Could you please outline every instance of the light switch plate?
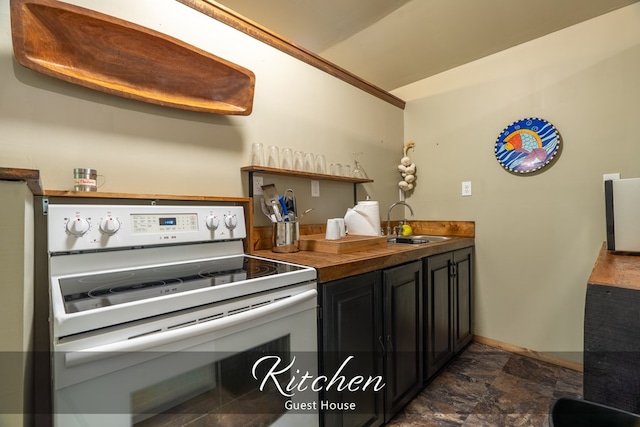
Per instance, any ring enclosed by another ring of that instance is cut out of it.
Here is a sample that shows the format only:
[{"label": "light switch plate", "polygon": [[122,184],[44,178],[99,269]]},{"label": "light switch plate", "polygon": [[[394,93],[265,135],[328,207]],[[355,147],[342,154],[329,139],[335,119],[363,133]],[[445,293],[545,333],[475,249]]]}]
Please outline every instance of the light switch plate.
[{"label": "light switch plate", "polygon": [[463,181],[461,187],[461,195],[464,196],[471,196],[472,194],[472,192],[471,181]]},{"label": "light switch plate", "polygon": [[311,196],[314,197],[319,197],[320,195],[320,187],[319,180],[311,180]]}]

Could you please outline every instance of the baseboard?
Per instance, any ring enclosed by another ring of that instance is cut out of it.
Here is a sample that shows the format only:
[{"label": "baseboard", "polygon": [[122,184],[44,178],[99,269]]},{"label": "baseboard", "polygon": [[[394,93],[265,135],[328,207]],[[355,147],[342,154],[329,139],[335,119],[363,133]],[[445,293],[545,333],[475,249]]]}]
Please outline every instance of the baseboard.
[{"label": "baseboard", "polygon": [[583,363],[578,362],[571,360],[532,350],[522,347],[492,339],[475,335],[472,341],[482,344],[498,348],[502,350],[523,355],[530,358],[542,361],[573,370],[583,372],[584,368]]}]

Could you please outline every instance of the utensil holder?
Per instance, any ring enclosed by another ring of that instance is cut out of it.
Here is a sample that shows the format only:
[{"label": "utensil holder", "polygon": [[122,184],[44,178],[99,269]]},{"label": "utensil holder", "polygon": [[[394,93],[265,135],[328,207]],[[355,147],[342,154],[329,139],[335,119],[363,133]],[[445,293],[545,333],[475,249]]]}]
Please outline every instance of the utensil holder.
[{"label": "utensil holder", "polygon": [[299,225],[298,221],[290,221],[286,222],[279,222],[273,223],[272,244],[272,251],[279,253],[290,253],[299,251]]}]

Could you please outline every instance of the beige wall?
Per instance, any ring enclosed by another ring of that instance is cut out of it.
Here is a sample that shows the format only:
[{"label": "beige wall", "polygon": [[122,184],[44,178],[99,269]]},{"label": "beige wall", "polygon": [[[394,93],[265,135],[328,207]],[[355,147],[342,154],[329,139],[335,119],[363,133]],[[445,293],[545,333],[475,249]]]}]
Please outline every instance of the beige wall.
[{"label": "beige wall", "polygon": [[2,271],[2,297],[0,301],[0,377],[2,386],[0,388],[0,426],[15,426],[28,425],[28,418],[29,408],[23,398],[31,392],[31,376],[29,351],[32,347],[33,305],[33,220],[33,209],[31,193],[24,182],[14,182],[0,181],[0,234],[2,238],[0,246],[0,271]]},{"label": "beige wall", "polygon": [[[213,115],[165,108],[104,94],[44,76],[18,65],[12,57],[8,0],[0,1],[0,166],[40,169],[45,189],[71,189],[74,167],[92,167],[107,178],[100,190],[112,192],[247,196],[246,180],[239,168],[248,164],[251,143],[257,142],[327,155],[327,162],[352,162],[352,151],[365,151],[363,161],[376,183],[361,189],[386,206],[397,199],[395,159],[403,144],[403,111],[333,77],[230,28],[175,1],[167,0],[76,0],[69,1],[129,20],[176,37],[249,69],[257,75],[253,113],[245,117]],[[351,185],[332,186],[321,181],[321,199],[301,200],[301,206],[313,205],[318,209],[306,219],[317,222],[344,212],[353,202]],[[303,180],[280,184],[295,187],[303,198],[310,197],[310,182]],[[340,207],[327,211],[320,208],[332,205],[334,191]]]},{"label": "beige wall", "polygon": [[[455,219],[476,221],[477,280],[475,298],[475,334],[493,339],[577,360],[582,358],[584,300],[587,280],[605,235],[602,178],[603,173],[619,172],[625,178],[640,176],[640,141],[635,127],[640,115],[640,3],[625,8],[394,91],[408,102],[405,114],[405,138],[417,141],[415,153],[419,179],[416,191],[408,200],[422,219]],[[546,119],[559,130],[562,140],[561,152],[554,164],[540,173],[516,176],[501,168],[494,156],[494,144],[500,132],[513,121],[532,116]],[[473,196],[462,198],[461,181],[472,181]]]}]

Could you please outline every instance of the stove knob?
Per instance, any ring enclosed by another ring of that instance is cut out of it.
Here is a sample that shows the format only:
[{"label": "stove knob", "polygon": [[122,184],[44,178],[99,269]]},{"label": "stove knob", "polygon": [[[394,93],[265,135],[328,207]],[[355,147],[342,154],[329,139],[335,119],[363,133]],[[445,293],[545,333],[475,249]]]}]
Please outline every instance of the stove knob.
[{"label": "stove knob", "polygon": [[79,237],[87,233],[90,227],[90,223],[85,219],[81,217],[77,217],[69,220],[66,224],[66,228],[67,232],[74,236]]},{"label": "stove knob", "polygon": [[206,218],[206,225],[208,229],[213,230],[217,229],[219,225],[219,219],[217,216],[211,215]]},{"label": "stove knob", "polygon": [[236,215],[228,215],[230,216],[225,216],[225,223],[226,227],[230,230],[233,230],[237,225],[237,219]]},{"label": "stove knob", "polygon": [[109,217],[102,220],[100,224],[100,231],[108,235],[113,235],[119,231],[121,225],[119,220],[112,217]]}]

